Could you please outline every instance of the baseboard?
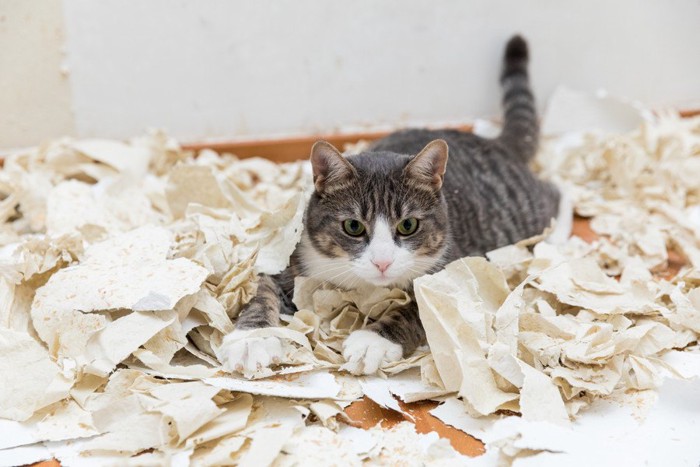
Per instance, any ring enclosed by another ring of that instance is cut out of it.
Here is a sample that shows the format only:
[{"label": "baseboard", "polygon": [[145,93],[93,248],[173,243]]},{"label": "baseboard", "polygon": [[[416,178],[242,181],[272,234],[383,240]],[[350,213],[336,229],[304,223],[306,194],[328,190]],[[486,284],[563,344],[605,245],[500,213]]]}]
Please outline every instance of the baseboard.
[{"label": "baseboard", "polygon": [[[390,133],[389,131],[378,131],[376,132],[368,132],[325,134],[274,139],[234,140],[211,142],[196,142],[183,144],[184,148],[197,151],[203,149],[210,149],[220,153],[230,153],[242,158],[255,157],[263,157],[278,162],[288,162],[308,158],[312,145],[319,140],[324,140],[341,149],[345,144],[354,143],[362,140],[371,141],[381,138]],[[684,119],[700,115],[700,109],[680,110],[680,114]],[[453,128],[465,131],[471,131],[472,125],[462,125]]]},{"label": "baseboard", "polygon": [[[368,132],[324,134],[274,139],[263,139],[236,141],[199,142],[183,144],[184,148],[197,151],[203,149],[210,149],[220,153],[230,153],[242,158],[255,157],[263,157],[278,162],[289,162],[308,158],[312,145],[319,140],[325,140],[340,149],[346,144],[355,143],[359,141],[372,141],[388,135],[391,131],[379,131],[375,132]],[[471,131],[472,125],[461,125],[453,128],[464,131]]]}]

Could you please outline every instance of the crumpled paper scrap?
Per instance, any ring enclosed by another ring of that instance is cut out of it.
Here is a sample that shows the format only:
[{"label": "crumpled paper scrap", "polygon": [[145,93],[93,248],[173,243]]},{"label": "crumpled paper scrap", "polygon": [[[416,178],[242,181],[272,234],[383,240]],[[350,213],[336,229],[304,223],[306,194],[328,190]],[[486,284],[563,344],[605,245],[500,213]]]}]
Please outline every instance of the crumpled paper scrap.
[{"label": "crumpled paper scrap", "polygon": [[[449,264],[444,270],[433,275],[420,278],[415,281],[415,291],[421,317],[437,368],[447,389],[458,393],[464,399],[467,409],[476,415],[487,415],[502,409],[521,410],[524,416],[562,422],[568,419],[562,399],[549,377],[519,358],[517,353],[518,315],[524,304],[521,297],[522,287],[510,293],[504,274],[484,258],[466,258]],[[519,400],[520,404],[512,405]]]},{"label": "crumpled paper scrap", "polygon": [[[402,290],[340,291],[318,281],[298,278],[294,300],[300,310],[275,331],[288,342],[288,361],[253,381],[222,373],[217,358],[223,336],[233,329],[239,311],[255,294],[257,273],[282,271],[301,234],[303,212],[311,184],[308,163],[276,164],[201,151],[196,157],[159,132],[124,143],[64,139],[8,157],[0,176],[0,335],[14,361],[0,358],[0,367],[29,400],[15,401],[16,394],[2,392],[12,404],[1,405],[12,436],[0,451],[0,459],[39,460],[53,455],[67,465],[100,464],[136,465],[289,464],[331,451],[348,463],[427,462],[462,465],[465,461],[434,435],[417,435],[409,424],[388,433],[380,428],[364,432],[341,423],[341,408],[365,394],[358,378],[335,371],[343,364],[342,343],[347,335],[410,299]],[[520,411],[523,422],[564,424],[592,412],[599,401],[625,390],[635,394],[652,393],[668,377],[688,376],[694,366],[684,348],[696,341],[700,325],[700,211],[698,119],[683,120],[665,113],[629,133],[570,134],[545,142],[536,164],[544,177],[568,185],[578,214],[592,217],[590,226],[602,237],[589,244],[575,238],[562,245],[550,245],[536,238],[489,253],[488,258],[466,258],[416,282],[416,293],[431,347],[382,369],[382,377],[365,381],[365,390],[385,405],[427,398],[448,399],[443,407],[469,418],[452,422],[490,442],[491,450],[475,464],[497,462],[500,450],[512,460],[556,445],[513,446],[510,437],[489,437],[487,424],[506,411]],[[675,276],[666,273],[670,248],[688,264]],[[325,449],[313,447],[322,438]]]},{"label": "crumpled paper scrap", "polygon": [[143,225],[161,223],[162,217],[153,208],[149,199],[140,187],[132,185],[127,179],[110,178],[102,180],[96,184],[89,184],[75,180],[64,181],[55,186],[48,194],[46,226],[47,233],[53,237],[79,232],[89,241],[97,241],[106,237],[107,233],[125,232]]},{"label": "crumpled paper scrap", "polygon": [[21,421],[29,419],[34,412],[68,396],[68,392],[72,384],[72,379],[65,376],[60,368],[50,357],[46,349],[27,334],[0,327],[0,377],[3,382],[0,392],[0,417]]},{"label": "crumpled paper scrap", "polygon": [[[513,264],[508,265],[504,252],[497,252],[498,263],[488,262],[482,258],[465,258],[448,265],[443,271],[415,280],[416,298],[437,369],[447,389],[457,391],[469,413],[482,416],[504,409],[520,411],[525,419],[564,423],[590,401],[592,395],[609,395],[616,389],[647,389],[657,387],[662,381],[660,374],[666,365],[659,358],[673,348],[682,348],[697,340],[697,334],[689,330],[674,330],[664,318],[672,313],[660,287],[642,261],[629,261],[618,281],[607,276],[592,255],[572,258],[563,254],[568,247],[537,244],[532,254],[524,255],[517,249],[511,249]],[[508,276],[524,279],[511,291],[508,283]],[[513,274],[513,265],[523,272]],[[690,299],[682,301],[688,307]]]},{"label": "crumpled paper scrap", "polygon": [[[207,270],[184,258],[169,260],[167,256],[172,237],[168,230],[158,227],[143,227],[93,245],[86,250],[84,259],[80,264],[62,269],[54,274],[45,285],[37,290],[32,306],[31,314],[37,333],[48,346],[51,354],[59,358],[71,358],[91,367],[85,371],[107,374],[118,363],[175,320],[176,314],[172,311],[180,300],[197,292],[208,274]],[[124,309],[134,312],[112,320],[100,312],[117,312]]]},{"label": "crumpled paper scrap", "polygon": [[218,247],[214,245],[208,248],[221,249],[220,255],[231,257],[233,246],[238,245],[238,255],[247,256],[258,250],[255,267],[257,273],[277,274],[288,266],[289,259],[302,235],[302,220],[307,198],[297,189],[278,193],[283,201],[265,199],[265,204],[258,203],[231,181],[225,171],[217,170],[216,165],[221,161],[201,158],[194,161],[187,161],[175,166],[169,175],[165,189],[166,199],[172,216],[176,219],[187,219],[196,224],[205,236],[207,243],[224,242],[223,246]]}]

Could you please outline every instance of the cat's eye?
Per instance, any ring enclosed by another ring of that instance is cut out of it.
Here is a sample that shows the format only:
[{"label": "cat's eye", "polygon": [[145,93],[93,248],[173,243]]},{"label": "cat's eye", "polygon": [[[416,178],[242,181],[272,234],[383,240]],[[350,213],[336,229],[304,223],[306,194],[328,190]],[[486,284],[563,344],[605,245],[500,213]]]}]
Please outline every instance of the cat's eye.
[{"label": "cat's eye", "polygon": [[354,236],[358,236],[362,235],[365,231],[365,226],[359,221],[355,219],[348,219],[343,222],[343,227],[345,231],[348,235]]},{"label": "cat's eye", "polygon": [[418,220],[415,218],[408,218],[401,220],[397,226],[398,233],[405,236],[413,234],[417,230],[418,226]]}]

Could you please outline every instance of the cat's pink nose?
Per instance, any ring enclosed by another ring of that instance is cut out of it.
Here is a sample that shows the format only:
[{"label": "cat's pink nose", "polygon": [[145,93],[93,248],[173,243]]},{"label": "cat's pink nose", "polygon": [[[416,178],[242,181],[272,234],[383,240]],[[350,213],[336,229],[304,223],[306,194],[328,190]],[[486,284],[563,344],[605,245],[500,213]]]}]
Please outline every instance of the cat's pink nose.
[{"label": "cat's pink nose", "polygon": [[391,265],[393,262],[393,260],[379,260],[373,259],[372,262],[377,268],[380,272],[384,273]]}]

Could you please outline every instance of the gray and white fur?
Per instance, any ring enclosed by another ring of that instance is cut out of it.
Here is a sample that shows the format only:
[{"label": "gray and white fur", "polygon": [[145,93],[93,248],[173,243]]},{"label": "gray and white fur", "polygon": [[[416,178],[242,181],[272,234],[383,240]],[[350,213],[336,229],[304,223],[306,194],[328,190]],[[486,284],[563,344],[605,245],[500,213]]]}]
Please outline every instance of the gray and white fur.
[{"label": "gray and white fur", "polygon": [[[290,267],[278,276],[261,276],[256,297],[241,311],[236,328],[242,330],[279,325],[279,313],[293,313],[292,295],[294,276],[301,275],[315,277],[341,288],[351,289],[366,284],[385,287],[400,287],[412,293],[412,280],[424,274],[434,272],[453,260],[466,256],[484,255],[488,251],[541,233],[558,214],[560,194],[552,184],[538,179],[528,167],[538,148],[538,122],[527,70],[528,48],[523,38],[515,36],[507,43],[501,76],[505,121],[499,138],[489,139],[456,130],[405,130],[394,133],[376,142],[365,152],[345,158],[329,143],[319,142],[313,147],[311,157],[315,187],[306,212],[303,238],[292,257]],[[347,338],[343,351],[349,372],[367,374],[375,372],[382,364],[408,355],[426,340],[414,301],[401,309],[396,309]],[[279,362],[282,357],[280,343],[273,338],[237,340],[223,353],[224,366],[233,371],[250,371]]]}]

